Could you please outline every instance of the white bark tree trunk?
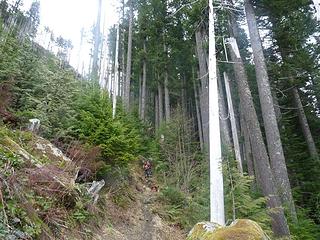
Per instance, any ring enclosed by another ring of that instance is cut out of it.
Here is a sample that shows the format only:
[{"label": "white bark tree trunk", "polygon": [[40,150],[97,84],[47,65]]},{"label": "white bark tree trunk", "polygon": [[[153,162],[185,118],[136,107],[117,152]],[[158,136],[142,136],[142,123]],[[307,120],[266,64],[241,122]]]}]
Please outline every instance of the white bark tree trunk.
[{"label": "white bark tree trunk", "polygon": [[[165,112],[166,122],[169,122],[170,120],[170,96],[168,86],[169,88],[169,81],[168,66],[165,67],[164,80],[164,108]],[[167,47],[168,46],[164,45],[164,50],[166,55],[168,54],[167,51]]]},{"label": "white bark tree trunk", "polygon": [[123,97],[124,91],[124,87],[126,79],[125,61],[125,2],[126,1],[122,0],[122,26],[121,49],[122,49],[121,54],[121,68],[122,72],[121,85],[120,96]]},{"label": "white bark tree trunk", "polygon": [[223,144],[222,150],[224,146],[228,151],[232,148],[231,132],[229,124],[229,118],[228,109],[225,99],[226,101],[225,95],[223,90],[223,86],[221,78],[218,67],[217,65],[217,77],[218,81],[219,101],[219,109],[221,134],[222,146]]},{"label": "white bark tree trunk", "polygon": [[210,221],[215,222],[221,225],[225,225],[224,203],[223,176],[221,166],[221,145],[220,134],[219,111],[217,77],[217,73],[216,68],[217,64],[216,60],[215,33],[214,25],[215,26],[214,20],[215,12],[214,12],[212,0],[209,0],[209,9],[210,7],[209,16],[209,64],[208,68],[209,76],[209,145],[210,167]]},{"label": "white bark tree trunk", "polygon": [[119,49],[119,24],[117,24],[117,31],[116,44],[115,55],[114,76],[114,80],[112,85],[113,103],[113,112],[112,114],[114,119],[116,114],[117,96],[118,89],[118,84],[119,78],[118,80],[119,74],[119,61],[118,57]]},{"label": "white bark tree trunk", "polygon": [[238,168],[241,174],[243,173],[242,161],[241,156],[240,146],[239,141],[237,128],[234,110],[231,93],[229,81],[229,78],[226,72],[224,72],[224,78],[226,91],[228,106],[230,117],[231,127],[232,131],[232,135],[234,147],[235,155]]},{"label": "white bark tree trunk", "polygon": [[124,91],[123,102],[124,108],[128,113],[130,106],[130,90],[131,74],[132,54],[132,41],[133,21],[133,5],[132,0],[129,0],[130,7],[129,16],[129,20],[128,39],[128,44],[127,57],[126,80],[124,84]]},{"label": "white bark tree trunk", "polygon": [[99,79],[99,72],[98,74],[99,68],[98,64],[99,60],[99,53],[101,41],[100,25],[101,23],[101,16],[102,0],[98,0],[98,12],[96,24],[95,26],[94,43],[93,55],[91,77],[93,80],[98,81]]},{"label": "white bark tree trunk", "polygon": [[201,117],[200,107],[199,100],[198,88],[196,82],[196,80],[193,80],[194,93],[195,99],[195,103],[197,119],[198,130],[200,145],[201,152],[202,151],[204,150],[203,143],[203,133]]}]

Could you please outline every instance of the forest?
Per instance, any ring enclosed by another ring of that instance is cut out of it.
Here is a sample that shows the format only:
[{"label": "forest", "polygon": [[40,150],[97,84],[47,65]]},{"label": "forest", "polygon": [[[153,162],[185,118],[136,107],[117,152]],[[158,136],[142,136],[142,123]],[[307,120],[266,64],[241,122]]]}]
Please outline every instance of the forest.
[{"label": "forest", "polygon": [[[72,41],[56,34],[49,26],[42,26],[40,15],[42,0],[34,0],[28,10],[23,9],[24,0],[0,0],[0,239],[109,239],[114,240],[195,239],[280,239],[315,240],[320,239],[320,106],[320,0],[118,0],[118,22],[107,30],[102,17],[104,4],[111,0],[96,0],[98,7],[95,22],[86,38],[81,32],[81,43],[90,44],[89,63],[81,62],[76,67],[69,61],[74,47]],[[240,223],[235,219],[251,219],[264,232],[260,236],[239,238],[236,231],[211,235],[195,236],[197,223],[207,221],[231,227]],[[152,177],[144,176],[142,164],[150,160],[152,167]],[[103,185],[95,192],[95,183]]]}]

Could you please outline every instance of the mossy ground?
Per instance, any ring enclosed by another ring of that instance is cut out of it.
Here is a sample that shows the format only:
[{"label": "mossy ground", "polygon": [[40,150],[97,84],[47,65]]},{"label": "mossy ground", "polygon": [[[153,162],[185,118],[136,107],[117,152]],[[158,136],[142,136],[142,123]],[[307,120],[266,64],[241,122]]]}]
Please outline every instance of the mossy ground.
[{"label": "mossy ground", "polygon": [[218,226],[210,227],[213,225],[210,223],[198,223],[193,229],[187,239],[188,240],[266,240],[267,237],[259,225],[255,222],[250,220],[245,219],[237,220],[229,226],[225,227]]}]

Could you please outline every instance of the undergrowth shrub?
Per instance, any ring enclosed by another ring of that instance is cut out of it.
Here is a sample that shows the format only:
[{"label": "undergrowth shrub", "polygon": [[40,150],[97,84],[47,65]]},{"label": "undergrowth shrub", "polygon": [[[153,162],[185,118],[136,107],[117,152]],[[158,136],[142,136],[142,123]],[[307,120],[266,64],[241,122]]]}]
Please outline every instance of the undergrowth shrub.
[{"label": "undergrowth shrub", "polygon": [[232,154],[228,152],[225,157],[223,164],[224,182],[225,202],[226,216],[226,220],[230,223],[236,219],[244,218],[246,219],[250,219],[257,222],[268,234],[271,234],[271,219],[268,213],[266,202],[266,198],[254,190],[254,178],[249,176],[245,173],[241,174],[238,169],[234,158]]},{"label": "undergrowth shrub", "polygon": [[[177,109],[170,122],[159,131],[159,139],[160,159],[157,163],[157,176],[164,185],[161,195],[159,199],[161,203],[157,210],[160,215],[173,222],[178,224],[184,229],[189,230],[193,227],[195,223],[209,219],[209,198],[209,163],[198,148],[197,136],[192,135],[192,126],[189,121],[183,114],[181,110]],[[257,193],[252,191],[253,179],[245,175],[241,175],[237,169],[233,156],[229,153],[225,153],[223,164],[224,177],[225,205],[227,222],[230,223],[236,218],[248,218],[257,221],[266,231],[270,231],[270,218],[266,206],[266,199]]]},{"label": "undergrowth shrub", "polygon": [[163,183],[163,187],[159,198],[160,204],[156,210],[161,216],[186,230],[191,229],[195,223],[208,218],[209,206],[206,200],[210,196],[206,190],[207,183],[206,168],[206,162],[200,152],[196,138],[193,134],[192,123],[190,119],[187,118],[179,107],[173,114],[172,118],[168,124],[162,127],[158,133],[158,145],[160,154],[156,157],[157,161],[155,170],[159,182]]},{"label": "undergrowth shrub", "polygon": [[111,166],[104,162],[101,156],[101,150],[99,146],[93,146],[86,144],[85,145],[78,141],[70,142],[70,146],[66,150],[66,154],[75,164],[78,171],[78,176],[76,180],[78,182],[85,182],[92,181],[96,179],[99,180],[105,177],[111,170]]},{"label": "undergrowth shrub", "polygon": [[156,207],[155,210],[160,216],[176,225],[177,225],[184,229],[191,229],[195,223],[203,219],[207,219],[208,215],[208,210],[207,205],[202,205],[200,200],[199,202],[195,196],[189,196],[178,189],[172,186],[168,186],[161,191],[159,199],[160,207]]},{"label": "undergrowth shrub", "polygon": [[109,98],[98,89],[91,89],[82,94],[81,96],[75,104],[77,111],[76,119],[73,125],[74,129],[73,134],[82,140],[94,145],[99,146],[101,150],[101,156],[106,163],[112,165],[126,166],[130,162],[136,159],[141,149],[141,138],[139,130],[124,117],[121,113],[121,108],[116,119],[112,119],[112,107]]},{"label": "undergrowth shrub", "polygon": [[303,239],[304,240],[316,240],[320,239],[320,230],[316,223],[309,217],[307,212],[306,209],[302,209],[298,208],[297,211],[298,218],[298,222],[289,221],[290,230],[292,237],[292,239],[297,240]]}]

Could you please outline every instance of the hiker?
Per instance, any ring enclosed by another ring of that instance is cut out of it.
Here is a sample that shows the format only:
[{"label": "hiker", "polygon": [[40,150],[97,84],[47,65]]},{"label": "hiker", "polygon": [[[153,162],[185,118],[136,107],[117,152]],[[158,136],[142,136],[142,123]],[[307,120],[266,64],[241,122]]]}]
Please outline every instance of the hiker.
[{"label": "hiker", "polygon": [[151,188],[151,191],[154,192],[159,192],[159,187],[158,186],[153,184]]},{"label": "hiker", "polygon": [[151,164],[149,160],[148,160],[144,162],[143,167],[145,173],[145,177],[148,178],[150,178],[152,174],[151,168]]}]

